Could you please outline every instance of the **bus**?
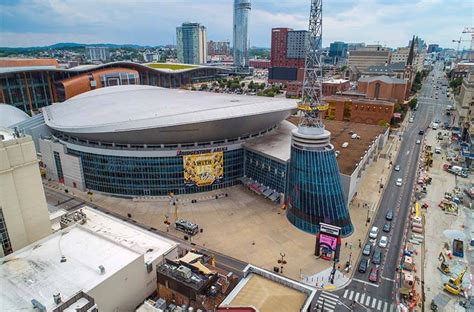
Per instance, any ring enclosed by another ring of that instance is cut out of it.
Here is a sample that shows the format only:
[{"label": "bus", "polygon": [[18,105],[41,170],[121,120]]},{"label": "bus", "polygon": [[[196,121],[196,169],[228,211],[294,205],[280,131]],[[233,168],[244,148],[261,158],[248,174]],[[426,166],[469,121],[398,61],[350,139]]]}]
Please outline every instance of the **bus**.
[{"label": "bus", "polygon": [[192,236],[197,234],[199,230],[199,228],[197,224],[195,224],[183,219],[180,219],[175,222],[175,226],[176,230],[177,230]]}]

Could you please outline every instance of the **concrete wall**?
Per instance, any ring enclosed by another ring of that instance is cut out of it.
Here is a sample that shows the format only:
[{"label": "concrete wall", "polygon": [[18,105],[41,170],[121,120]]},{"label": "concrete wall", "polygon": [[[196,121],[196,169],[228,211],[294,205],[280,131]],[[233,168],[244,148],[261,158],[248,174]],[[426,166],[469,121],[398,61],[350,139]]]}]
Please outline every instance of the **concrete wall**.
[{"label": "concrete wall", "polygon": [[82,164],[80,158],[75,156],[66,154],[66,147],[62,144],[49,139],[40,139],[39,142],[42,160],[46,168],[46,177],[56,181],[59,180],[56,164],[54,157],[54,152],[58,153],[61,160],[61,165],[64,178],[64,184],[69,187],[76,188],[82,191],[86,190],[85,182],[83,173]]},{"label": "concrete wall", "polygon": [[[0,141],[0,206],[3,212],[8,233],[13,250],[14,251],[45,237],[52,232],[45,196],[40,175],[34,144],[30,136],[24,137],[7,141]],[[3,256],[3,248],[0,248],[0,256]]]}]

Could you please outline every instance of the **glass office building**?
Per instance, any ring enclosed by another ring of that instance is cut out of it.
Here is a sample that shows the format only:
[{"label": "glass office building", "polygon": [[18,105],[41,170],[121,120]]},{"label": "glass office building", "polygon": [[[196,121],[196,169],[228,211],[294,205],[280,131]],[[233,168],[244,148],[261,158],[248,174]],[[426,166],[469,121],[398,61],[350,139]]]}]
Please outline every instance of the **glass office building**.
[{"label": "glass office building", "polygon": [[207,43],[206,28],[198,23],[183,23],[182,26],[176,28],[177,48],[177,58],[180,63],[189,64],[205,64],[207,61]]},{"label": "glass office building", "polygon": [[233,51],[234,65],[237,67],[248,67],[249,63],[249,59],[248,50],[249,46],[248,31],[248,22],[249,14],[251,7],[250,0],[234,0],[233,23]]},{"label": "glass office building", "polygon": [[302,230],[313,234],[319,232],[319,225],[321,222],[337,226],[341,228],[341,236],[347,236],[353,233],[353,227],[350,218],[346,200],[342,186],[340,175],[333,147],[328,144],[324,149],[313,149],[309,147],[293,143],[291,149],[291,157],[289,170],[288,203],[287,217],[291,223]]}]

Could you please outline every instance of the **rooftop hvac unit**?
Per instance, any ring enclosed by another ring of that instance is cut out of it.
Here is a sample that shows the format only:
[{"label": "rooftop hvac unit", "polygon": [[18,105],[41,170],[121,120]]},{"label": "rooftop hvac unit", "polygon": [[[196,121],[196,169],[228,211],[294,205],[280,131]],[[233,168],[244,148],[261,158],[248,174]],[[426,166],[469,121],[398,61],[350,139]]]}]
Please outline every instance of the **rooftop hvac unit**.
[{"label": "rooftop hvac unit", "polygon": [[347,148],[349,144],[348,142],[344,142],[341,146],[343,147],[341,148]]},{"label": "rooftop hvac unit", "polygon": [[61,294],[59,293],[55,294],[53,294],[53,299],[55,303],[56,304],[60,304],[62,300],[61,299]]},{"label": "rooftop hvac unit", "polygon": [[181,265],[181,267],[180,265],[176,271],[178,274],[179,275],[184,278],[187,279],[191,278],[192,274],[192,270],[186,267]]},{"label": "rooftop hvac unit", "polygon": [[357,138],[357,134],[355,133],[351,135],[351,139],[356,139]]},{"label": "rooftop hvac unit", "polygon": [[105,267],[103,265],[99,265],[99,268],[98,266],[100,273],[100,274],[104,274],[105,272]]}]

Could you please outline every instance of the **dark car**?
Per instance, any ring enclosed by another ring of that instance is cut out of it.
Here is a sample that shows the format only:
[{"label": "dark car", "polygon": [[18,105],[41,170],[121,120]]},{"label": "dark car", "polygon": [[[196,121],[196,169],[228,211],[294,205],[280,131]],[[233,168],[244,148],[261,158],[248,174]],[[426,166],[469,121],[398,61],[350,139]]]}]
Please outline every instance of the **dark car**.
[{"label": "dark car", "polygon": [[360,262],[358,267],[358,271],[361,273],[365,273],[367,271],[369,264],[369,259],[363,258]]},{"label": "dark car", "polygon": [[390,233],[391,227],[391,222],[386,222],[383,227],[383,231],[388,233],[389,231]]},{"label": "dark car", "polygon": [[393,210],[391,209],[390,208],[387,212],[386,216],[386,220],[388,221],[392,221],[393,219]]},{"label": "dark car", "polygon": [[419,130],[418,134],[420,135],[424,135],[424,130]]},{"label": "dark car", "polygon": [[372,249],[372,245],[369,243],[368,243],[364,245],[363,252],[362,251],[363,255],[365,255],[370,256]]},{"label": "dark car", "polygon": [[378,268],[374,267],[373,266],[370,270],[369,276],[368,278],[370,282],[377,282],[378,280],[378,270],[379,272]]},{"label": "dark car", "polygon": [[378,248],[376,248],[372,257],[372,263],[377,265],[381,263],[382,257],[382,253],[380,249]]}]

